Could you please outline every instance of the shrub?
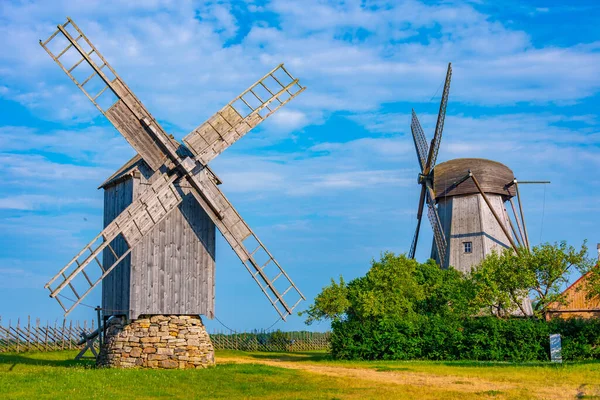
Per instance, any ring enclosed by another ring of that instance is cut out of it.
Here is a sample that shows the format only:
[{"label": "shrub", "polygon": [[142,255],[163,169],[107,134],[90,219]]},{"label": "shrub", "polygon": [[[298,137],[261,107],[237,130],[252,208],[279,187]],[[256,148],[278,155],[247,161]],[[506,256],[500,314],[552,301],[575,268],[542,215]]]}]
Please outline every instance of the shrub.
[{"label": "shrub", "polygon": [[407,321],[398,320],[366,321],[351,320],[334,322],[332,326],[331,347],[332,356],[337,359],[390,360],[424,359],[431,360],[468,360],[491,361],[549,361],[549,333],[560,333],[562,337],[563,359],[571,361],[600,359],[600,321],[576,319],[547,321],[521,318],[505,319],[486,317],[466,319],[459,321],[447,320],[436,315]]}]

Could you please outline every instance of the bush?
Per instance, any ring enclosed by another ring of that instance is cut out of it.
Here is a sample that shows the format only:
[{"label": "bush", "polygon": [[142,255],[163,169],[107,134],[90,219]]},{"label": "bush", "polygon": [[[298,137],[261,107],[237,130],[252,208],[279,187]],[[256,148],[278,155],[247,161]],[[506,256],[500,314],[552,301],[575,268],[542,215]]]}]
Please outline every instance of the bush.
[{"label": "bush", "polygon": [[547,321],[521,318],[503,319],[492,317],[473,318],[456,321],[433,316],[423,317],[409,321],[398,320],[364,321],[350,320],[334,322],[332,326],[331,347],[332,356],[337,359],[390,360],[424,359],[431,360],[469,360],[492,361],[549,361],[549,333],[560,333],[562,337],[563,359],[573,361],[596,359],[600,358],[600,321],[576,319]]},{"label": "bush", "polygon": [[600,320],[592,319],[587,320],[574,318],[569,320],[554,319],[548,323],[550,333],[557,333],[561,334],[562,340],[562,355],[563,359],[572,360],[589,360],[600,359]]},{"label": "bush", "polygon": [[[580,251],[564,243],[535,246],[531,254],[523,255],[507,251],[501,254],[494,253],[470,274],[464,274],[451,268],[441,269],[431,260],[425,263],[419,263],[403,255],[384,253],[379,260],[373,260],[368,273],[347,283],[341,278],[339,284],[333,280],[315,299],[314,303],[302,315],[307,315],[307,323],[324,320],[332,320],[331,350],[333,357],[338,359],[393,360],[420,359],[441,360],[532,361],[544,361],[549,359],[549,334],[561,333],[563,346],[563,358],[567,360],[600,359],[600,321],[575,319],[546,321],[543,317],[549,303],[562,299],[561,284],[567,282],[570,269],[585,271],[587,264],[585,242]],[[537,311],[532,318],[509,317],[519,310],[523,311],[521,304],[530,291],[546,294],[534,296],[534,305]]]}]

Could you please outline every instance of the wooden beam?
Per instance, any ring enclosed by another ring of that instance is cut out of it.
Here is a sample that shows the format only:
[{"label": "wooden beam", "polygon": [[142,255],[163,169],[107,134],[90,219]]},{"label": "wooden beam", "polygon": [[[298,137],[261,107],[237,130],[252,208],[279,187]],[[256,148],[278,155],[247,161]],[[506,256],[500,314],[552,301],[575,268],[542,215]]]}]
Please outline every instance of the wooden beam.
[{"label": "wooden beam", "polygon": [[530,248],[530,244],[527,232],[526,225],[524,217],[524,215],[522,207],[522,200],[521,200],[519,188],[517,179],[515,178],[514,182],[518,201],[520,214],[523,226],[524,235],[526,244],[527,247]]},{"label": "wooden beam", "polygon": [[525,246],[529,252],[530,250],[528,243],[525,240],[525,238],[521,224],[518,214],[517,214],[515,206],[513,201],[511,197],[509,200],[510,201],[512,210],[515,217],[521,238],[524,245],[524,248]]},{"label": "wooden beam", "polygon": [[492,206],[492,205],[484,191],[482,189],[478,181],[474,175],[470,173],[472,179],[490,210],[500,226],[516,253],[519,254],[518,248],[515,243],[510,234],[502,222],[500,218]]},{"label": "wooden beam", "polygon": [[[515,238],[516,239],[519,246],[519,247],[523,247],[523,245],[520,240],[519,237],[510,217],[510,215],[508,218],[510,227]],[[508,212],[507,213],[508,215]]]}]

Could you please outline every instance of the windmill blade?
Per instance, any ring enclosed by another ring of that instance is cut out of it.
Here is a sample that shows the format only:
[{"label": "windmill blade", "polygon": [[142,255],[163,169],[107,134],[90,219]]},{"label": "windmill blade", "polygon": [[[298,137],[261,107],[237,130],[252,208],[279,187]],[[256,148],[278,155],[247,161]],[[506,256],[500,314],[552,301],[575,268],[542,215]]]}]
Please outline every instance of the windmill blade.
[{"label": "windmill blade", "polygon": [[[167,160],[173,156],[178,145],[158,125],[152,116],[89,40],[71,19],[67,17],[67,22],[59,26],[57,30],[45,41],[40,40],[40,44],[48,53],[51,57],[84,93],[88,98],[109,120],[143,158],[154,172],[161,167]],[[49,48],[51,41],[64,37],[69,44],[55,55]],[[141,122],[144,118],[154,122],[158,128],[153,134],[149,133]],[[77,61],[71,66],[65,66],[60,57],[69,58],[70,52],[75,52]]]},{"label": "windmill blade", "polygon": [[414,259],[418,242],[419,235],[423,209],[425,200],[426,190],[425,185],[422,185],[422,188],[420,196],[419,201],[417,216],[417,225],[415,233],[411,246],[409,254],[409,258]]},{"label": "windmill blade", "polygon": [[434,137],[432,140],[428,156],[426,167],[424,173],[427,174],[434,168],[436,161],[441,141],[445,118],[452,73],[451,62],[448,66],[442,97],[440,104]]},{"label": "windmill blade", "polygon": [[183,141],[195,156],[196,160],[205,165],[214,158],[260,123],[267,118],[292,99],[305,90],[295,78],[280,64],[243,92],[200,126],[186,136]]},{"label": "windmill blade", "polygon": [[412,113],[411,130],[421,170],[422,173],[425,168],[427,160],[428,149],[428,145],[426,140],[425,135],[420,123],[413,108]]},{"label": "windmill blade", "polygon": [[446,265],[445,261],[446,255],[447,243],[442,227],[438,212],[436,207],[435,207],[433,190],[427,186],[426,199],[428,206],[428,218],[432,227],[434,235],[434,239],[436,246],[440,263],[440,267],[444,268]]},{"label": "windmill blade", "polygon": [[[173,183],[177,178],[176,174],[170,177],[164,174],[157,173],[151,186],[136,200],[129,205],[126,209],[86,246],[44,286],[50,291],[50,296],[56,299],[64,310],[66,316],[125,258],[147,233],[181,203],[182,199]],[[66,307],[58,297],[66,286],[70,288],[76,299],[70,307]],[[104,268],[98,256],[107,249],[114,258],[114,262],[108,268]],[[81,293],[77,290],[74,280],[80,274],[85,278],[83,291]],[[99,276],[86,269],[94,260],[100,269]],[[124,241],[126,249],[119,255],[115,249],[121,247],[118,243]]]},{"label": "windmill blade", "polygon": [[[193,188],[191,192],[213,221],[275,309],[284,320],[305,297],[291,279],[234,208],[217,186],[213,177],[204,168],[191,174],[187,178]],[[297,298],[293,304],[287,302],[288,298]]]}]

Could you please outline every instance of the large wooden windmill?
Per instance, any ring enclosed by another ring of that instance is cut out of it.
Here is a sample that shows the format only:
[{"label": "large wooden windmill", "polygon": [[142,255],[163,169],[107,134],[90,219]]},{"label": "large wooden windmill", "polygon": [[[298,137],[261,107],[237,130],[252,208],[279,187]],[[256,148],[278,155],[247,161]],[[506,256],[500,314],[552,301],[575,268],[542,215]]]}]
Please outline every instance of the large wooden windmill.
[{"label": "large wooden windmill", "polygon": [[[420,170],[418,182],[421,186],[421,190],[417,214],[417,225],[410,250],[409,256],[414,259],[418,241],[422,215],[425,204],[433,232],[433,240],[431,256],[443,268],[450,266],[462,271],[467,272],[490,252],[504,248],[512,248],[516,251],[528,251],[529,243],[520,199],[518,182],[513,173],[508,167],[498,162],[486,159],[468,158],[455,159],[436,165],[443,130],[452,73],[451,65],[449,63],[434,135],[429,147],[416,114],[413,109],[411,128]],[[520,212],[517,213],[513,199],[516,194]],[[512,219],[506,207],[509,203],[513,212]]]},{"label": "large wooden windmill", "polygon": [[[106,315],[124,315],[129,321],[148,316],[171,314],[185,316],[202,314],[212,317],[214,310],[214,232],[217,227],[282,319],[286,319],[304,296],[217,186],[220,182],[208,166],[209,162],[305,89],[281,64],[272,70],[179,142],[167,134],[73,21],[68,18],[48,39],[39,42],[52,58],[137,151],[138,155],[119,170],[101,186],[105,188],[105,228],[45,285],[68,315],[103,279],[103,306]],[[64,40],[64,46],[53,44],[56,40]],[[160,318],[148,324],[162,324]],[[141,329],[151,333],[144,322]],[[70,296],[64,296],[63,291],[68,288]]]}]

